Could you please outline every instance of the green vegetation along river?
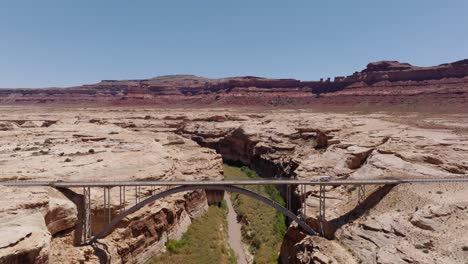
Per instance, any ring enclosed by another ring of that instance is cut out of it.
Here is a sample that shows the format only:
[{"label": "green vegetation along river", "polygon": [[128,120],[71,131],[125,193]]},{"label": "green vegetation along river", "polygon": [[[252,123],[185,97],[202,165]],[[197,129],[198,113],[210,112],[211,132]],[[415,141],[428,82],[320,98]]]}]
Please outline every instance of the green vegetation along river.
[{"label": "green vegetation along river", "polygon": [[[277,263],[280,247],[287,228],[285,218],[282,214],[275,209],[255,199],[242,195],[232,193],[231,198],[234,208],[238,216],[242,223],[242,240],[249,246],[249,250],[254,256],[254,263],[262,264],[265,263]],[[226,180],[260,178],[255,172],[247,167],[237,167],[224,164],[224,174]],[[273,186],[246,186],[247,189],[254,191],[272,199],[284,206],[285,203],[278,190]]]},{"label": "green vegetation along river", "polygon": [[235,254],[229,246],[228,240],[226,214],[227,216],[227,207],[224,200],[220,206],[210,206],[207,213],[200,218],[194,219],[188,230],[180,240],[169,240],[166,245],[167,252],[150,260],[147,264],[167,263],[178,264],[178,263],[197,264],[204,263],[211,264],[232,264],[236,263]]}]

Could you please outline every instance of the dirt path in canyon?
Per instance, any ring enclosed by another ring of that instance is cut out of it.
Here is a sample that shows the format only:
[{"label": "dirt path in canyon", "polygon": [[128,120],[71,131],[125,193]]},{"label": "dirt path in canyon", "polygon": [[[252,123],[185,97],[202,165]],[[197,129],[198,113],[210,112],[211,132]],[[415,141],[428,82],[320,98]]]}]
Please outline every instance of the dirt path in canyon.
[{"label": "dirt path in canyon", "polygon": [[241,236],[241,229],[242,225],[237,220],[237,215],[234,209],[231,201],[230,196],[226,191],[224,198],[226,201],[228,209],[227,219],[228,225],[228,237],[230,246],[235,253],[238,264],[246,264],[250,263],[253,258],[252,256],[248,255],[244,249],[246,249],[246,245],[243,244]]}]

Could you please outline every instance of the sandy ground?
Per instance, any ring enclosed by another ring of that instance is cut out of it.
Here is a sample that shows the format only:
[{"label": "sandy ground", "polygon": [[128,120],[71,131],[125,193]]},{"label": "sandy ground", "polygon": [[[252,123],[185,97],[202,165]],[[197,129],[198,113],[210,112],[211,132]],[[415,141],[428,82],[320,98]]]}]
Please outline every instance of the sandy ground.
[{"label": "sandy ground", "polygon": [[253,256],[248,256],[247,247],[242,241],[241,236],[241,229],[242,225],[237,220],[237,215],[234,210],[230,197],[230,196],[226,191],[224,198],[226,201],[228,208],[227,223],[228,221],[228,233],[229,243],[231,247],[234,251],[237,259],[237,264],[245,264],[250,263],[249,259],[251,260]]}]

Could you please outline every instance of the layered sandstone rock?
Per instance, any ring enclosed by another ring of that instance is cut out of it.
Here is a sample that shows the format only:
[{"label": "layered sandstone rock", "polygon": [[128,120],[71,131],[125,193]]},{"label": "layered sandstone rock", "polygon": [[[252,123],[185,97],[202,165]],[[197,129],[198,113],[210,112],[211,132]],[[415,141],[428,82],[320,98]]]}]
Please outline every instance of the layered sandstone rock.
[{"label": "layered sandstone rock", "polygon": [[370,63],[366,69],[345,77],[337,77],[332,81],[302,81],[291,79],[268,79],[250,76],[218,79],[211,79],[188,75],[173,75],[141,80],[105,80],[96,84],[65,88],[23,89],[0,89],[0,104],[5,105],[84,105],[94,106],[99,105],[116,105],[136,106],[147,105],[168,106],[199,105],[222,106],[273,106],[286,107],[290,106],[323,107],[327,106],[361,108],[373,107],[384,108],[399,106],[405,109],[415,109],[430,111],[435,105],[452,111],[462,109],[467,102],[468,72],[468,59],[432,67],[418,67],[394,61],[385,61]]},{"label": "layered sandstone rock", "polygon": [[47,228],[43,215],[47,212],[48,202],[47,188],[28,188],[27,190],[15,188],[0,187],[2,194],[2,199],[0,199],[0,219],[2,219],[0,226],[0,263],[48,263],[49,257],[51,235]]},{"label": "layered sandstone rock", "polygon": [[[2,150],[0,154],[2,164],[1,181],[48,180],[61,181],[169,180],[222,179],[222,159],[212,150],[200,148],[197,144],[173,133],[145,130],[147,123],[143,117],[136,119],[124,112],[120,113],[108,112],[105,122],[95,122],[96,118],[104,120],[102,114],[92,111],[51,111],[44,109],[30,114],[27,120],[21,120],[23,110],[1,112],[3,122],[22,125],[2,132],[1,139]],[[129,216],[110,234],[99,242],[105,248],[82,247],[83,197],[81,188],[57,190],[52,188],[3,188],[1,193],[7,193],[1,198],[0,217],[2,221],[2,241],[0,251],[0,263],[66,263],[99,262],[105,260],[111,263],[133,263],[141,262],[164,249],[166,240],[179,238],[188,227],[192,219],[201,215],[207,208],[209,202],[219,202],[221,195],[211,193],[209,201],[204,191],[196,191],[177,194],[151,204],[143,210]],[[107,222],[107,212],[103,206],[103,189],[91,188],[93,234],[97,233]],[[112,218],[120,213],[119,188],[112,188],[110,192],[111,214]],[[125,192],[127,198],[125,204],[127,208],[135,204],[135,190],[127,188]],[[141,188],[141,200],[163,189]],[[47,120],[56,120],[54,124],[44,126]],[[147,126],[152,130],[156,126]]]},{"label": "layered sandstone rock", "polygon": [[52,236],[57,233],[75,227],[78,223],[78,210],[76,204],[72,201],[67,198],[64,194],[56,190],[51,188],[48,193],[49,199],[48,211],[44,217],[47,227]]}]

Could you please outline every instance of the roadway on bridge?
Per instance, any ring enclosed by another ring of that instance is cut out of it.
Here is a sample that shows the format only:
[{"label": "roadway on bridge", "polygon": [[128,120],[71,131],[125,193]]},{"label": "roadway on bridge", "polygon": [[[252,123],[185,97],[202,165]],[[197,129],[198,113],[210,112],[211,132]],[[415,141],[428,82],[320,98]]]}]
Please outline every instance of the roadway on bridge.
[{"label": "roadway on bridge", "polygon": [[323,178],[315,178],[308,180],[282,179],[243,180],[208,180],[186,181],[75,181],[12,181],[0,182],[0,185],[7,186],[23,187],[46,186],[60,188],[87,187],[106,187],[129,186],[191,186],[202,185],[206,186],[223,185],[233,185],[237,186],[248,185],[298,185],[302,184],[309,185],[390,185],[414,183],[468,183],[468,176],[464,177],[450,178],[415,178],[393,179],[337,179],[323,180]]}]

